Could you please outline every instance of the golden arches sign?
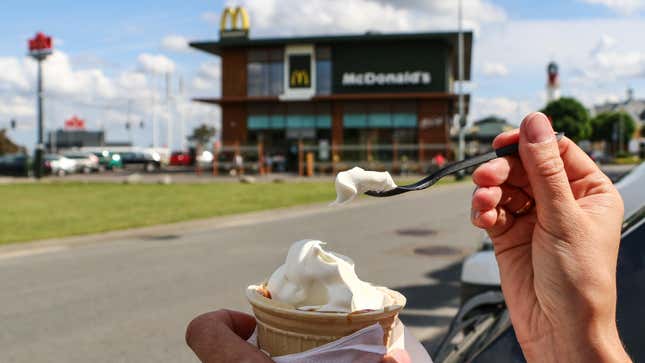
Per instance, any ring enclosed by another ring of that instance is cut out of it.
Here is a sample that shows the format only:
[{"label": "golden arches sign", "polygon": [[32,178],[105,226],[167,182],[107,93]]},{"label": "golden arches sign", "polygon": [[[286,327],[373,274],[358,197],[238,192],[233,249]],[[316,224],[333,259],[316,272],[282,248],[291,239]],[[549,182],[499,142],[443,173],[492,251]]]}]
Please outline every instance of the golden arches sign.
[{"label": "golden arches sign", "polygon": [[310,80],[309,73],[305,70],[293,70],[290,76],[290,86],[293,87],[299,86],[304,87],[308,87],[310,84]]},{"label": "golden arches sign", "polygon": [[[220,31],[235,30],[239,30],[248,31],[250,26],[248,12],[242,7],[238,6],[234,8],[230,7],[226,7],[221,16],[220,25]],[[230,29],[227,25],[229,17],[231,21],[230,24]],[[238,18],[240,18],[241,25],[238,25]]]}]

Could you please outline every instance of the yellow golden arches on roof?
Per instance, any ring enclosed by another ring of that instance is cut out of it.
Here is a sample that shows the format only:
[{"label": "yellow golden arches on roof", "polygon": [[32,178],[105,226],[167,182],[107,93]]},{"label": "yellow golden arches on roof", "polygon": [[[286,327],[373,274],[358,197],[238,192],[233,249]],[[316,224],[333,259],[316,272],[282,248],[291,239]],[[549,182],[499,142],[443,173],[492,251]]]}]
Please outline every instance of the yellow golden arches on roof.
[{"label": "yellow golden arches on roof", "polygon": [[[238,6],[234,8],[230,7],[226,7],[221,15],[220,26],[221,31],[232,30],[241,30],[248,31],[250,26],[248,12],[242,7]],[[227,26],[229,17],[231,21],[229,29]],[[240,19],[241,23],[238,28],[238,16]]]}]

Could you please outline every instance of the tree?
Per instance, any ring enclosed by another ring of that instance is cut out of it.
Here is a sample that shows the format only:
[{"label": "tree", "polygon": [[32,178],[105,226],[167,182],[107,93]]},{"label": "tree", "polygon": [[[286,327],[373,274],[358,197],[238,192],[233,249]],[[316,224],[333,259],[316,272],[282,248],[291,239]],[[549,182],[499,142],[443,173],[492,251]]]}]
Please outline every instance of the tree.
[{"label": "tree", "polygon": [[636,124],[632,117],[627,113],[622,111],[618,112],[612,111],[600,113],[591,120],[592,128],[591,140],[596,141],[605,141],[612,146],[612,150],[617,150],[618,140],[619,134],[622,133],[622,139],[623,145],[627,145],[633,134],[636,129]]},{"label": "tree", "polygon": [[2,155],[12,153],[16,153],[25,149],[21,147],[16,144],[11,140],[9,138],[6,134],[6,130],[4,129],[0,129],[0,155]]},{"label": "tree", "polygon": [[211,126],[205,124],[201,124],[201,125],[194,129],[192,134],[189,138],[194,141],[198,144],[203,146],[206,145],[215,134],[215,128]]},{"label": "tree", "polygon": [[551,102],[541,111],[551,119],[554,129],[559,132],[564,132],[567,136],[575,141],[583,140],[591,136],[591,123],[588,111],[580,102],[573,98],[564,97]]}]

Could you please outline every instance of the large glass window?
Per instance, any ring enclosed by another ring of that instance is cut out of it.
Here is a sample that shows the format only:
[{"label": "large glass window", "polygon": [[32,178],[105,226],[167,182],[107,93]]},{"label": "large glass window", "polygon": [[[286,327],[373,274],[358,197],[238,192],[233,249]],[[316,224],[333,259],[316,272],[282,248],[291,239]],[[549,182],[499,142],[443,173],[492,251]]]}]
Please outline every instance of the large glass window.
[{"label": "large glass window", "polygon": [[283,78],[284,70],[283,49],[253,49],[248,51],[247,76],[247,96],[276,96],[283,93]]},{"label": "large glass window", "polygon": [[368,104],[358,103],[349,103],[344,106],[343,122],[345,128],[373,129],[392,128],[417,128],[417,115],[415,103],[402,102],[404,103],[391,103],[393,104],[383,103]]},{"label": "large glass window", "polygon": [[249,107],[249,113],[247,119],[247,126],[249,130],[284,129],[330,129],[332,122],[330,105],[326,103],[311,104],[295,103],[290,104],[279,104],[273,105],[259,104],[255,104]]},{"label": "large glass window", "polygon": [[331,51],[330,47],[326,46],[318,46],[316,49],[316,93],[323,95],[330,94],[332,85],[332,72],[331,55]]}]

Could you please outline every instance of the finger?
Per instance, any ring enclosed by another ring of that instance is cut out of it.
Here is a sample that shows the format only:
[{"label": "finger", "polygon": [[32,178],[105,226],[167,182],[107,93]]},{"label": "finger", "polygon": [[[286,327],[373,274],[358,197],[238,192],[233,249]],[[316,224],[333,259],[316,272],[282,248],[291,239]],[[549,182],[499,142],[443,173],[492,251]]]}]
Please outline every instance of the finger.
[{"label": "finger", "polygon": [[519,149],[521,160],[528,177],[536,202],[538,216],[559,218],[560,222],[567,220],[565,215],[574,208],[574,199],[562,159],[560,155],[559,147],[549,120],[541,113],[532,113],[524,119],[520,127],[520,136]]},{"label": "finger", "polygon": [[513,225],[515,221],[514,216],[503,207],[498,207],[494,210],[495,218],[494,223],[487,227],[486,231],[489,236],[495,243],[497,237],[501,236],[508,232]]},{"label": "finger", "polygon": [[256,362],[267,363],[272,361],[266,355],[244,340],[252,334],[255,324],[254,318],[246,314],[227,310],[219,310],[198,316],[189,323],[186,333],[186,341],[188,345],[202,362],[206,363],[225,362]]},{"label": "finger", "polygon": [[495,225],[497,221],[498,215],[498,207],[490,209],[481,211],[473,210],[471,212],[471,223],[475,226],[487,230]]},{"label": "finger", "polygon": [[476,211],[483,211],[488,210],[494,208],[499,204],[502,199],[502,187],[478,187],[475,191],[472,197],[471,208]]},{"label": "finger", "polygon": [[407,352],[407,351],[401,349],[397,349],[390,352],[385,356],[383,358],[381,362],[384,363],[412,363],[411,358]]},{"label": "finger", "polygon": [[519,158],[514,156],[495,159],[482,165],[475,170],[473,174],[473,182],[480,186],[497,186],[506,183],[524,189],[529,194],[531,193],[527,176],[523,166]]},{"label": "finger", "polygon": [[512,129],[514,130],[507,131],[500,134],[494,139],[492,145],[494,149],[496,149],[512,144],[519,142],[519,129]]},{"label": "finger", "polygon": [[[592,159],[574,142],[565,136],[558,143],[560,154],[563,161],[565,170],[568,177],[569,181],[573,182],[592,175],[606,176]],[[519,129],[515,129],[503,133],[497,136],[494,140],[492,144],[495,149],[514,143],[519,142]],[[608,178],[603,182],[610,182]]]},{"label": "finger", "polygon": [[500,200],[499,205],[504,207],[508,211],[512,213],[516,212],[521,209],[525,207],[527,203],[531,202],[531,197],[521,189],[505,184],[500,186],[501,192],[501,196]]},{"label": "finger", "polygon": [[602,190],[606,190],[606,188],[598,188],[601,186],[612,186],[611,180],[604,174],[593,160],[574,142],[568,138],[564,137],[558,144],[560,153],[568,179],[572,186],[576,185],[581,187],[572,188],[576,199],[586,196],[590,192]]}]

